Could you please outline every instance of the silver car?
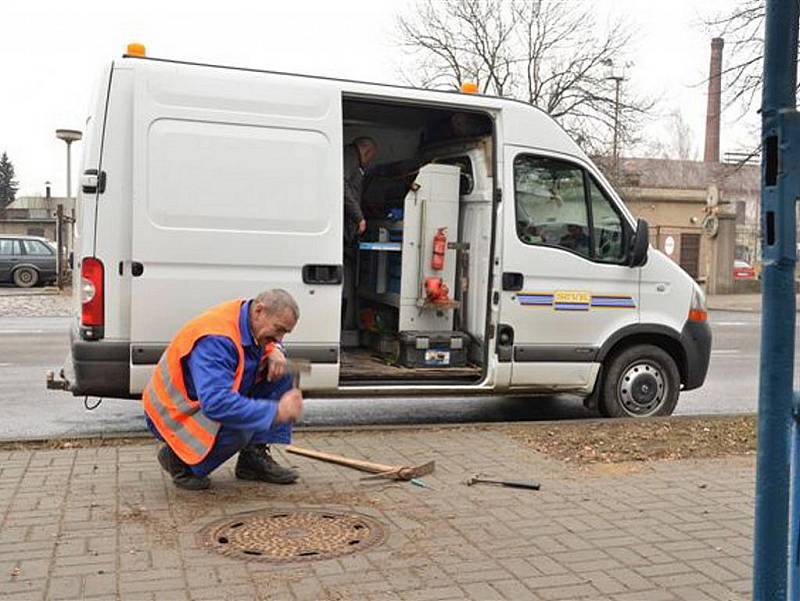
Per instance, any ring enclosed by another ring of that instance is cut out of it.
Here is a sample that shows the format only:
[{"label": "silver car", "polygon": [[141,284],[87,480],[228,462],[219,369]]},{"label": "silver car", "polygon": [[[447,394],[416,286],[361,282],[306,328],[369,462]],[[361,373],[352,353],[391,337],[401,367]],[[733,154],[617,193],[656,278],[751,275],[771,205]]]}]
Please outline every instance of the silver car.
[{"label": "silver car", "polygon": [[0,234],[0,283],[10,282],[19,287],[31,287],[41,283],[52,282],[56,276],[56,249],[53,243],[43,237]]}]

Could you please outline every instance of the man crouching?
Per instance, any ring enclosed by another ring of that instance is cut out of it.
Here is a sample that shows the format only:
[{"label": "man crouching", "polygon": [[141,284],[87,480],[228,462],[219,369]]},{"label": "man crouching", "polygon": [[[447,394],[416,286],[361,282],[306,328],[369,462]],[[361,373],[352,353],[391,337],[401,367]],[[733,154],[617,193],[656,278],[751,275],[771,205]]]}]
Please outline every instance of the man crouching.
[{"label": "man crouching", "polygon": [[158,452],[159,463],[170,474],[175,485],[188,490],[201,490],[210,487],[208,475],[233,455],[239,453],[235,470],[236,478],[283,484],[293,483],[298,477],[297,471],[278,465],[270,455],[269,444],[291,442],[292,423],[301,416],[303,399],[286,368],[286,358],[280,343],[284,336],[293,330],[299,317],[298,305],[286,290],[274,289],[263,292],[251,300],[238,299],[217,305],[185,324],[172,340],[159,361],[142,397],[147,424],[155,436],[166,443]]}]

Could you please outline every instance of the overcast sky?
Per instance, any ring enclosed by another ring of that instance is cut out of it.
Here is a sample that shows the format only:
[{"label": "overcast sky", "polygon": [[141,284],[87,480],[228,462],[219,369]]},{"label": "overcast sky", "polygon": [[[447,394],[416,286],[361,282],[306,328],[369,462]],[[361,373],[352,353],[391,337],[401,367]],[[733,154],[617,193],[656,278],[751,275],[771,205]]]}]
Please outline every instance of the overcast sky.
[{"label": "overcast sky", "polygon": [[[103,0],[2,0],[3,27],[0,36],[0,57],[4,57],[0,82],[0,152],[5,150],[13,161],[20,186],[19,195],[43,194],[46,179],[53,183],[53,195],[65,195],[65,145],[53,135],[56,128],[83,129],[92,86],[102,65],[123,54],[128,41],[144,42],[149,56],[333,76],[380,82],[399,82],[398,66],[403,56],[396,43],[394,22],[396,11],[413,8],[413,0],[270,1],[227,0],[211,3],[182,0],[138,0],[126,3]],[[701,26],[701,18],[731,5],[731,0],[653,2],[642,0],[595,0],[599,24],[623,15],[637,34],[628,60],[634,62],[627,85],[661,100],[660,112],[680,109],[691,126],[698,155],[702,158],[710,37]],[[737,114],[723,115],[722,151],[738,150],[752,141]],[[665,136],[663,124],[655,123],[648,128],[648,136]],[[73,189],[81,143],[73,145]]]}]

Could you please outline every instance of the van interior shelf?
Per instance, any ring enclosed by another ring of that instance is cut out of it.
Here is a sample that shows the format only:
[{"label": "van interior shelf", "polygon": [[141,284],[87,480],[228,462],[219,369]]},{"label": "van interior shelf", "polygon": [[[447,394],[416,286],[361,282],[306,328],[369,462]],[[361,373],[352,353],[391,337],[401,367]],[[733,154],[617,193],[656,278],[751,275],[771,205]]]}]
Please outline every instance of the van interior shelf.
[{"label": "van interior shelf", "polygon": [[421,310],[447,310],[461,308],[461,301],[449,299],[445,301],[434,302],[426,299],[421,299],[416,302]]},{"label": "van interior shelf", "polygon": [[342,381],[349,382],[366,381],[371,384],[383,380],[390,381],[394,380],[407,381],[424,380],[434,378],[453,380],[473,380],[480,377],[481,367],[473,364],[458,367],[450,366],[415,368],[406,367],[396,362],[381,356],[371,349],[361,348],[349,350],[341,356],[340,376]]},{"label": "van interior shelf", "polygon": [[359,250],[372,251],[402,252],[402,243],[398,242],[359,242]]}]

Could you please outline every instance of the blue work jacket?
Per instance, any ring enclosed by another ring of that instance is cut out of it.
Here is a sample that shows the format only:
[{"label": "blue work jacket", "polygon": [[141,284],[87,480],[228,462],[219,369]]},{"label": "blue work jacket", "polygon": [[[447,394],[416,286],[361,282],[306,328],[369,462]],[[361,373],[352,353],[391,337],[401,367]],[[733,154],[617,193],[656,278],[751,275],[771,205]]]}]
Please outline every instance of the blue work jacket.
[{"label": "blue work jacket", "polygon": [[[223,336],[206,336],[199,339],[190,353],[182,361],[184,380],[189,397],[199,401],[203,414],[229,428],[253,430],[266,430],[270,428],[277,412],[278,400],[251,397],[255,388],[258,366],[263,350],[253,337],[250,325],[249,310],[251,300],[242,304],[240,312],[239,325],[244,353],[244,372],[238,391],[232,390],[238,361],[238,353],[234,342]],[[148,418],[148,425],[152,431],[154,427]]]}]

